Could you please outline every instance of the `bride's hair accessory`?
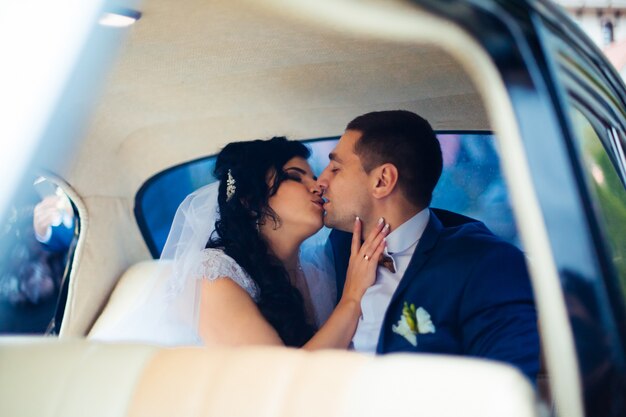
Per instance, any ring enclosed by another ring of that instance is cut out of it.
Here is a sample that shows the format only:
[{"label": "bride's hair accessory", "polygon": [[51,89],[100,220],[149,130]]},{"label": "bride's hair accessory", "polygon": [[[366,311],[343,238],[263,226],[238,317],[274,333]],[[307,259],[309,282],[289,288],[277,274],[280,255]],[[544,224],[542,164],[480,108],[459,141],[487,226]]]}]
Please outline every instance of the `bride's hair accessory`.
[{"label": "bride's hair accessory", "polygon": [[227,181],[226,196],[226,200],[227,202],[231,200],[234,195],[236,191],[235,179],[232,175],[230,168],[227,173]]}]

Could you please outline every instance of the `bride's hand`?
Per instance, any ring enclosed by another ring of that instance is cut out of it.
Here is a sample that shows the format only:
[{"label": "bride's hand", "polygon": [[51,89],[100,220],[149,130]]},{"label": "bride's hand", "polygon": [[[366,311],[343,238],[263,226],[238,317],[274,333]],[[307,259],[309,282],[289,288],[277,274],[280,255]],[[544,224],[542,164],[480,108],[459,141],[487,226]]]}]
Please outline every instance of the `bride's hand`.
[{"label": "bride's hand", "polygon": [[386,225],[382,218],[370,233],[366,240],[361,244],[361,238],[362,224],[359,218],[355,218],[351,249],[351,253],[342,298],[348,300],[357,302],[360,305],[361,298],[367,289],[375,283],[378,260],[386,244],[385,237],[389,232],[389,225]]}]

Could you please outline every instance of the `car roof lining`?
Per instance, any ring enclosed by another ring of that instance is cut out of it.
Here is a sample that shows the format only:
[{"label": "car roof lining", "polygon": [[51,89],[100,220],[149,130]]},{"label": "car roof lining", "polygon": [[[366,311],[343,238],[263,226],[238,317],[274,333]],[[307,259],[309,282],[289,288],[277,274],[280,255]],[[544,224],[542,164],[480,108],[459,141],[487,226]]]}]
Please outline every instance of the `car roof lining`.
[{"label": "car roof lining", "polygon": [[340,135],[349,120],[367,111],[402,108],[418,112],[429,120],[435,129],[489,130],[490,126],[478,92],[457,60],[431,42],[420,44],[368,34],[347,33],[310,22],[305,22],[244,2],[194,0],[179,4],[163,0],[147,0],[142,7],[143,16],[129,31],[119,56],[106,82],[92,121],[72,163],[49,168],[71,183],[80,194],[130,198],[147,178],[170,166],[216,152],[227,142],[283,135],[297,139]]}]

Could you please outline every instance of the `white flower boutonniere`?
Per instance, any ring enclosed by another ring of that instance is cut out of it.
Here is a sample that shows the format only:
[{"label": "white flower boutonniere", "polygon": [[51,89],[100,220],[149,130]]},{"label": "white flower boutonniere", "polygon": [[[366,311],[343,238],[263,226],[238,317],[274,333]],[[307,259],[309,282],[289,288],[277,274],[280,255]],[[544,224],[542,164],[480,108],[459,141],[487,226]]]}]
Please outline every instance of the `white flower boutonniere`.
[{"label": "white flower boutonniere", "polygon": [[409,305],[405,302],[400,319],[396,325],[392,325],[392,331],[397,334],[404,337],[412,346],[417,346],[417,335],[420,334],[435,333],[436,330],[434,324],[432,323],[430,314],[423,307],[416,308],[414,304]]}]

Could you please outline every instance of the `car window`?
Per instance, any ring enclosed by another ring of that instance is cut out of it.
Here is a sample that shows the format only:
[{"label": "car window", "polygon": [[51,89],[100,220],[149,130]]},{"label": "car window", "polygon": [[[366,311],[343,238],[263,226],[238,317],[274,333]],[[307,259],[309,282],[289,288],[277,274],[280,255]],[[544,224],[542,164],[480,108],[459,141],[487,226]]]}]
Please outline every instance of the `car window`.
[{"label": "car window", "polygon": [[[511,243],[518,244],[518,237],[513,219],[507,191],[501,174],[494,136],[489,134],[457,134],[447,133],[438,135],[442,148],[444,167],[441,179],[434,193],[432,206],[458,212],[485,222],[495,233]],[[150,251],[155,258],[159,256],[164,245],[177,207],[189,193],[202,186],[216,181],[212,174],[215,162],[215,155],[174,167],[156,175],[145,183],[137,194],[135,208],[136,218]],[[304,142],[311,148],[312,155],[309,161],[315,173],[319,174],[328,163],[328,155],[335,145],[338,137]]]},{"label": "car window", "polygon": [[487,134],[439,134],[444,164],[442,175],[433,195],[432,206],[457,212],[482,221],[497,235],[510,242],[519,246],[518,236],[510,204],[508,192],[502,174],[494,136]]},{"label": "car window", "polygon": [[[619,159],[611,158],[589,120],[578,110],[573,107],[572,114],[573,126],[576,133],[575,137],[578,148],[583,160],[583,167],[587,187],[592,197],[594,209],[599,220],[603,231],[606,235],[613,265],[618,275],[622,290],[626,295],[626,221],[626,192],[623,182],[618,173],[623,156],[617,153]],[[609,130],[612,147],[622,149],[617,136],[613,136],[616,132]]]},{"label": "car window", "polygon": [[19,201],[14,201],[10,206],[8,219],[0,230],[0,242],[5,242],[0,255],[0,333],[34,334],[55,333],[57,326],[57,305],[65,305],[64,278],[67,274],[67,266],[73,253],[78,233],[79,220],[76,209],[67,194],[53,180],[38,176],[32,179],[27,190],[22,190]]}]

